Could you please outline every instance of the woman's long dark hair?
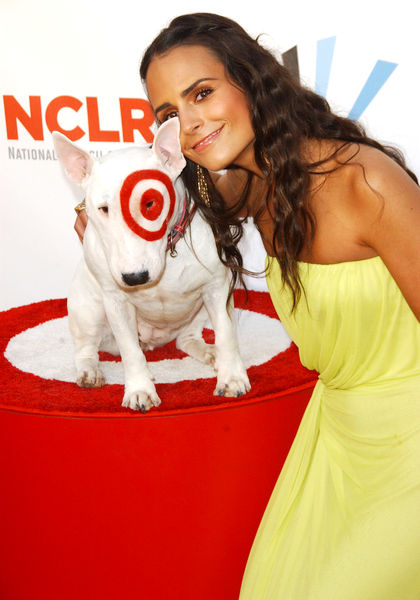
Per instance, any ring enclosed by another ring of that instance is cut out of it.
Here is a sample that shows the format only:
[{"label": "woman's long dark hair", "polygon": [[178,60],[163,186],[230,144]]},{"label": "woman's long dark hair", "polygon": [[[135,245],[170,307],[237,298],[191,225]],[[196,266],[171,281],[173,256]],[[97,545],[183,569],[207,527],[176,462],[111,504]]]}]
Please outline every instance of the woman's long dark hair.
[{"label": "woman's long dark hair", "polygon": [[[297,262],[302,251],[313,240],[315,221],[308,207],[308,191],[311,173],[320,168],[331,156],[316,164],[306,164],[301,157],[302,142],[308,138],[338,140],[341,144],[334,154],[338,157],[339,151],[349,143],[364,144],[377,148],[393,159],[417,182],[416,176],[406,167],[403,156],[395,148],[384,146],[367,136],[360,124],[334,114],[325,99],[300,84],[292,73],[282,66],[272,54],[247,34],[243,28],[234,21],[219,15],[207,13],[195,13],[175,18],[155,39],[145,52],[140,66],[140,76],[144,82],[151,60],[175,47],[186,45],[200,45],[212,52],[223,64],[231,81],[243,91],[248,101],[255,137],[255,161],[267,180],[268,190],[260,212],[253,217],[258,227],[258,218],[265,208],[270,209],[274,222],[273,249],[280,266],[283,280],[293,293],[293,309],[302,295]],[[221,260],[233,270],[232,288],[245,272],[237,244],[242,235],[242,220],[237,217],[238,211],[245,206],[252,176],[250,174],[242,196],[234,206],[227,207],[212,183],[208,173],[204,170],[211,197],[211,207],[206,206],[198,193],[196,165],[188,160],[182,176],[187,188],[199,206],[203,215],[212,226]]]}]

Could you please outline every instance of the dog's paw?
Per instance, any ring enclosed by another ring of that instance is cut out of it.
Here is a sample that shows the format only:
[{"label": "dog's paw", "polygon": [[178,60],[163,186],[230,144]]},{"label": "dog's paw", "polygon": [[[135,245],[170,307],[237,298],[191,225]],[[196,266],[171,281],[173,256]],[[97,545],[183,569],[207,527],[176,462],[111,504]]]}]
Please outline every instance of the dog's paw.
[{"label": "dog's paw", "polygon": [[206,347],[203,362],[208,365],[214,368],[215,368],[216,362],[216,350],[215,346],[210,344],[206,344]]},{"label": "dog's paw", "polygon": [[148,390],[149,392],[136,390],[138,391],[126,391],[123,399],[122,406],[133,410],[140,411],[144,413],[149,410],[153,407],[157,407],[162,403],[155,391]]},{"label": "dog's paw", "polygon": [[177,348],[181,350],[193,358],[201,362],[210,366],[215,367],[216,357],[216,349],[215,345],[206,343],[203,339],[191,338],[183,338],[181,337],[177,339]]},{"label": "dog's paw", "polygon": [[85,369],[78,373],[78,376],[76,382],[79,387],[91,388],[95,388],[102,387],[105,383],[105,378],[102,372],[99,368],[88,368],[90,369]]},{"label": "dog's paw", "polygon": [[247,393],[251,388],[248,377],[245,370],[244,370],[226,377],[218,377],[216,387],[213,393],[214,395],[226,397],[238,397]]}]

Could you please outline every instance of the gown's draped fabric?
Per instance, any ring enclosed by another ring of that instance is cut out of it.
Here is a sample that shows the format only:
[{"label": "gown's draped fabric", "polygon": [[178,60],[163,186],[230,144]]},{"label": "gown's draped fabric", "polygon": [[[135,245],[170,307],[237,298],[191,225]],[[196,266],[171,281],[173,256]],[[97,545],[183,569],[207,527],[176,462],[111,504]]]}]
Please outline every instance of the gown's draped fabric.
[{"label": "gown's draped fabric", "polygon": [[301,361],[307,368],[319,370],[319,378],[288,457],[261,522],[248,562],[239,600],[420,600],[420,326],[381,259],[375,257],[366,260],[328,265],[298,263],[305,292],[294,315],[290,315],[291,295],[282,285],[278,262],[268,259],[267,281],[272,299],[281,320],[299,348]]}]

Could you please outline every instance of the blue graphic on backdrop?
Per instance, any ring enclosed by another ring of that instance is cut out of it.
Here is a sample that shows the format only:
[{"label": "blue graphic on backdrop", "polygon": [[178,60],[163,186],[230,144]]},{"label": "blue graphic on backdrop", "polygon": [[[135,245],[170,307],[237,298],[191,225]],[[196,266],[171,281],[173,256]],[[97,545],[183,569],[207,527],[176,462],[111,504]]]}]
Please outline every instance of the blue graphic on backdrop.
[{"label": "blue graphic on backdrop", "polygon": [[[383,86],[397,66],[397,64],[388,61],[378,60],[372,70],[368,78],[349,113],[348,118],[355,120],[359,119],[362,114],[366,109]],[[336,41],[336,36],[317,41],[316,69],[315,92],[326,98],[327,93]],[[299,68],[297,52],[297,46],[294,47],[282,54],[284,65],[291,70],[299,80]]]},{"label": "blue graphic on backdrop", "polygon": [[317,44],[316,71],[315,92],[320,95],[326,97],[334,52],[336,37],[331,37],[321,40],[319,40]]},{"label": "blue graphic on backdrop", "polygon": [[[381,60],[378,60],[375,65],[355,102],[348,115],[351,120],[357,120],[369,105],[388,79],[397,66],[397,64]],[[317,47],[316,74],[315,91],[325,97],[327,92],[333,57],[336,39],[336,37],[331,37],[318,41]]]},{"label": "blue graphic on backdrop", "polygon": [[387,80],[397,66],[397,64],[385,61],[378,60],[375,65],[348,115],[349,119],[357,120],[368,106]]}]

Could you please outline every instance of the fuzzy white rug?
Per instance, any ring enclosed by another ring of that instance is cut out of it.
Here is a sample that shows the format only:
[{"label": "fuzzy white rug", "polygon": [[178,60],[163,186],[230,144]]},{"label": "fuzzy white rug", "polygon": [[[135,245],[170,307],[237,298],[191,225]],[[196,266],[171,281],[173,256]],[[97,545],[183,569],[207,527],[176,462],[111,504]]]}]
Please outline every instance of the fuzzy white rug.
[{"label": "fuzzy white rug", "polygon": [[[66,317],[48,321],[26,330],[12,338],[7,345],[5,356],[9,362],[21,371],[33,374],[43,378],[69,382],[75,382],[76,372],[73,361],[73,346]],[[246,368],[262,365],[290,346],[291,340],[279,320],[253,311],[239,309],[235,309],[240,350]],[[149,362],[148,365],[157,383],[174,383],[185,380],[193,380],[215,377],[214,369],[190,357],[168,359]],[[108,384],[124,384],[123,370],[121,362],[101,361],[101,366]]]}]

